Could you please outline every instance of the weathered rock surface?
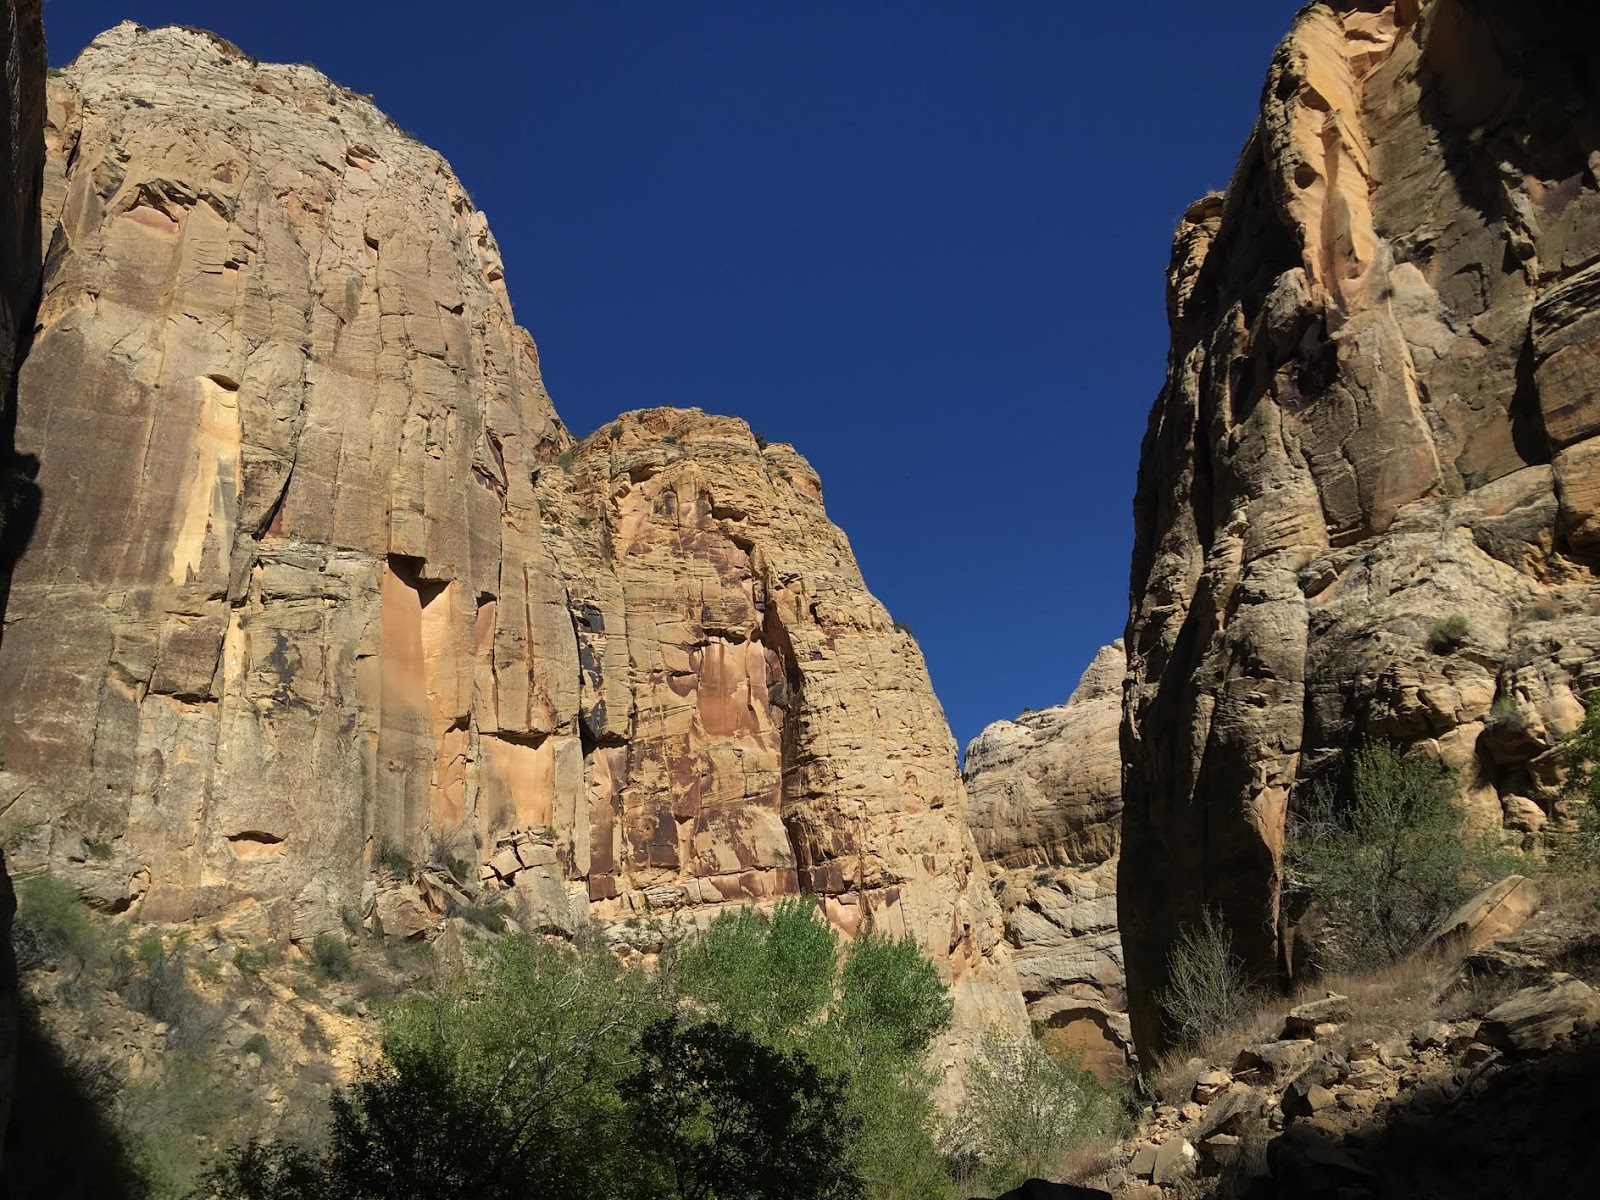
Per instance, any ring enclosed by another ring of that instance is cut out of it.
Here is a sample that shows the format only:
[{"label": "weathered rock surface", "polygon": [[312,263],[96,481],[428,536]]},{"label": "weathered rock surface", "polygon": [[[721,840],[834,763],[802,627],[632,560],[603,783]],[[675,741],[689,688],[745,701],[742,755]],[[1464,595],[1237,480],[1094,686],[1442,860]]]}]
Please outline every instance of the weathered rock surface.
[{"label": "weathered rock surface", "polygon": [[[1556,742],[1581,719],[1581,695],[1600,684],[1600,589],[1595,585],[1600,509],[1600,110],[1592,53],[1600,12],[1588,5],[1528,6],[1505,0],[1398,0],[1389,4],[1317,3],[1305,8],[1272,62],[1260,117],[1226,194],[1200,200],[1182,219],[1168,283],[1173,350],[1144,444],[1136,503],[1123,752],[1127,766],[1119,901],[1134,1027],[1142,1046],[1161,1041],[1154,1003],[1172,936],[1208,904],[1221,908],[1252,971],[1291,970],[1292,944],[1278,898],[1286,812],[1298,786],[1359,737],[1398,739],[1463,770],[1465,811],[1474,830],[1526,835],[1559,809],[1562,770]],[[1440,626],[1460,615],[1464,634]]]},{"label": "weathered rock surface", "polygon": [[536,929],[642,915],[701,917],[718,905],[813,891],[838,926],[913,933],[954,978],[961,1022],[1018,1026],[1023,1016],[996,908],[971,834],[953,744],[917,647],[866,590],[845,538],[825,517],[817,475],[790,447],[760,443],[742,422],[691,412],[637,412],[577,444],[555,417],[531,338],[514,323],[495,239],[442,158],[310,67],[262,65],[211,34],[123,25],[97,39],[50,89],[41,328],[22,372],[18,443],[41,459],[42,518],[15,576],[0,666],[0,791],[19,796],[17,816],[44,822],[37,850],[100,905],[154,921],[203,922],[305,939],[355,913],[415,936],[467,901],[500,900]]},{"label": "weathered rock surface", "polygon": [[1457,953],[1471,953],[1516,932],[1538,909],[1540,896],[1537,884],[1524,876],[1512,875],[1484,888],[1466,900],[1429,935],[1424,949],[1448,950]]},{"label": "weathered rock surface", "polygon": [[1125,659],[1120,641],[1099,651],[1066,704],[991,724],[967,747],[965,772],[973,830],[994,882],[1030,1017],[1056,1032],[1055,1037],[1083,1053],[1089,1065],[1106,1076],[1126,1070],[1130,1042],[1125,1013],[1123,967],[1115,903],[1121,764],[1118,740]]}]

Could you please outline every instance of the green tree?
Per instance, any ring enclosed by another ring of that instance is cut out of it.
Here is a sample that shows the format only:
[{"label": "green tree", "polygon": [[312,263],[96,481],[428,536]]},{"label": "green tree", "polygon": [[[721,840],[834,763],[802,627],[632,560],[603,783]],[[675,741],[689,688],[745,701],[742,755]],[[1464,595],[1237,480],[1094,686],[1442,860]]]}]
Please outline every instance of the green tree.
[{"label": "green tree", "polygon": [[752,908],[722,914],[698,937],[679,948],[676,971],[681,987],[711,1014],[775,1046],[798,1050],[843,1081],[845,1103],[854,1135],[851,1156],[872,1200],[933,1197],[951,1186],[933,1137],[937,1116],[930,1097],[938,1079],[923,1063],[932,1041],[948,1026],[953,1008],[948,989],[911,937],[896,939],[868,932],[855,938],[841,952],[837,933],[822,920],[814,900],[782,901],[770,917]]},{"label": "green tree", "polygon": [[1397,959],[1498,867],[1492,856],[1465,841],[1456,773],[1434,760],[1404,754],[1397,746],[1375,742],[1354,752],[1348,798],[1327,787],[1318,788],[1291,831],[1289,858],[1298,883],[1309,891],[1326,915],[1330,934],[1326,951],[1330,966],[1345,966],[1378,958]]},{"label": "green tree", "polygon": [[[388,1012],[382,1059],[332,1101],[328,1148],[316,1159],[324,1200],[412,1200],[458,1194],[481,1200],[514,1200],[534,1191],[542,1197],[606,1200],[626,1194],[633,1172],[626,1148],[629,1132],[617,1085],[636,1068],[639,1033],[669,1008],[670,1000],[644,972],[629,971],[603,950],[575,952],[529,937],[511,935],[482,944],[462,971],[401,999]],[[212,1170],[200,1195],[232,1200],[255,1200],[277,1185],[287,1200],[300,1200],[280,1178],[293,1179],[305,1155],[291,1146],[243,1147]]]},{"label": "green tree", "polygon": [[621,1091],[633,1117],[637,1138],[674,1200],[858,1200],[862,1185],[852,1166],[841,1082],[822,1071],[803,1054],[772,1047],[741,1028],[718,1021],[684,1025],[676,1018],[664,1018],[643,1031],[639,1068],[622,1084]]},{"label": "green tree", "polygon": [[677,982],[684,993],[714,1010],[720,1018],[776,1045],[802,1040],[833,996],[838,943],[836,932],[819,917],[814,900],[795,898],[781,901],[770,915],[750,906],[719,914],[704,932],[680,948],[676,960]]}]

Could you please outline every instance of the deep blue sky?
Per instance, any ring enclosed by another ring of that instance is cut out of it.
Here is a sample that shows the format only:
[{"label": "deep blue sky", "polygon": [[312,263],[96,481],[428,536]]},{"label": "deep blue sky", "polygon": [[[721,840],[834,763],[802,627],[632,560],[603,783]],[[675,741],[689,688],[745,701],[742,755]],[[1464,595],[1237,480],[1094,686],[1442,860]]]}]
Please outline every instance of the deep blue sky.
[{"label": "deep blue sky", "polygon": [[122,19],[211,27],[262,59],[312,62],[446,155],[490,220],[503,250],[517,315],[539,342],[548,384],[566,423],[583,435],[624,409],[676,404],[743,416],[768,439],[793,442],[821,472],[829,514],[849,534],[871,588],[918,637],[961,744],[991,720],[1062,701],[1096,648],[1121,633],[1126,613],[1131,504],[1140,437],[1165,366],[1164,271],[1174,222],[1191,198],[1224,185],[1250,126],[1272,47],[1286,30],[1299,0],[1234,0],[1223,6],[1164,0],[1091,6],[1056,0],[593,1],[420,3],[415,0],[55,0],[44,9],[52,63],[67,63],[94,34]]}]

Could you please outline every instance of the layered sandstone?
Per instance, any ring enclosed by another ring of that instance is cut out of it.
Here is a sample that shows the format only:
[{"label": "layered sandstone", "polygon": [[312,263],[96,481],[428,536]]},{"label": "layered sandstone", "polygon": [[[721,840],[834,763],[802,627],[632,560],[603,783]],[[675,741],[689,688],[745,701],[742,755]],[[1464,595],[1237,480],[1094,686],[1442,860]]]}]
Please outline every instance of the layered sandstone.
[{"label": "layered sandstone", "polygon": [[965,767],[974,835],[992,876],[1030,1019],[1085,1056],[1087,1064],[1107,1076],[1125,1071],[1130,1044],[1115,893],[1121,801],[1121,764],[1118,736],[1126,661],[1121,641],[1100,650],[1066,703],[989,725],[967,748]]},{"label": "layered sandstone", "polygon": [[1278,897],[1286,814],[1298,787],[1359,737],[1398,738],[1463,769],[1464,803],[1473,828],[1522,837],[1561,813],[1558,739],[1580,719],[1582,694],[1600,684],[1600,591],[1594,576],[1600,529],[1600,97],[1591,54],[1600,21],[1592,5],[1520,5],[1508,0],[1398,0],[1392,3],[1313,3],[1273,59],[1260,116],[1227,192],[1194,204],[1179,228],[1168,285],[1172,343],[1166,384],[1152,414],[1141,460],[1127,645],[1131,678],[1123,727],[1126,805],[1119,896],[1135,1030],[1143,1044],[1160,1040],[1154,1004],[1170,939],[1207,904],[1222,909],[1253,968],[1289,970],[1293,945]]},{"label": "layered sandstone", "polygon": [[661,409],[626,415],[580,444],[563,429],[542,384],[534,342],[513,321],[501,260],[485,220],[442,159],[310,67],[263,65],[207,33],[123,25],[97,39],[51,88],[41,328],[22,372],[19,442],[41,459],[42,518],[16,576],[0,660],[0,693],[20,699],[0,715],[0,786],[41,829],[36,849],[102,905],[140,917],[303,939],[357,914],[393,934],[419,937],[465,903],[502,902],[532,928],[557,931],[644,915],[700,919],[717,905],[814,892],[838,926],[913,933],[950,971],[968,1025],[1022,1020],[999,917],[972,840],[953,744],[917,647],[866,590],[845,538],[825,517],[817,475],[790,447],[763,443],[740,421]]}]

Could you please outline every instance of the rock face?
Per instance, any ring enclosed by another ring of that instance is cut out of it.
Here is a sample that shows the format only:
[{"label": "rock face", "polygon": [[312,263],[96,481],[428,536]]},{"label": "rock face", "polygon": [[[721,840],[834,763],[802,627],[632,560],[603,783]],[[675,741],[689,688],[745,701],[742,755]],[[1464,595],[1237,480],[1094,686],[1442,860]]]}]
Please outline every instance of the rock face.
[{"label": "rock face", "polygon": [[1118,737],[1126,662],[1121,641],[1100,650],[1066,704],[991,724],[967,748],[965,773],[978,848],[990,867],[1030,1018],[1085,1055],[1087,1064],[1106,1076],[1126,1071],[1129,1045],[1122,959],[1115,900],[1121,771]]},{"label": "rock face", "polygon": [[1125,822],[1119,896],[1135,1030],[1143,1045],[1161,1038],[1153,1002],[1171,937],[1206,904],[1220,907],[1253,969],[1289,970],[1292,947],[1278,892],[1286,812],[1296,788],[1358,737],[1400,739],[1463,770],[1463,803],[1474,829],[1532,832],[1552,813],[1562,780],[1555,742],[1581,718],[1580,695],[1600,684],[1600,594],[1594,575],[1600,536],[1600,91],[1591,56],[1600,13],[1590,5],[1526,6],[1503,0],[1311,4],[1273,58],[1259,119],[1226,194],[1198,201],[1182,219],[1169,278],[1171,358],[1141,454],[1127,645],[1131,678],[1123,726]]},{"label": "rock face", "polygon": [[[42,169],[46,63],[40,0],[7,0],[0,22],[0,58],[3,62],[4,88],[0,95],[0,290],[0,576],[4,575],[10,552],[24,531],[5,529],[5,518],[18,511],[19,466],[14,459],[12,430],[15,416],[15,367],[27,344],[38,287],[39,257],[38,221]],[[0,1173],[5,1169],[5,1137],[11,1112],[18,1054],[19,982],[10,934],[17,906],[4,851],[0,848]],[[4,612],[5,590],[0,582],[0,615]],[[11,705],[15,698],[7,697],[1,703]]]},{"label": "rock face", "polygon": [[789,447],[760,443],[740,421],[661,409],[628,415],[580,444],[562,426],[543,387],[534,342],[514,323],[493,235],[444,161],[312,68],[261,64],[208,33],[123,25],[97,39],[51,88],[44,230],[49,247],[38,334],[22,373],[18,441],[41,460],[42,517],[15,578],[0,664],[0,694],[18,698],[0,720],[0,785],[25,818],[46,822],[38,850],[101,905],[154,921],[198,921],[304,939],[355,914],[413,936],[468,899],[502,901],[541,930],[642,915],[704,915],[715,905],[813,891],[840,927],[913,932],[954,977],[963,1021],[1021,1023],[1001,922],[976,855],[952,741],[917,648],[866,590],[845,538],[825,517],[817,476]]}]

